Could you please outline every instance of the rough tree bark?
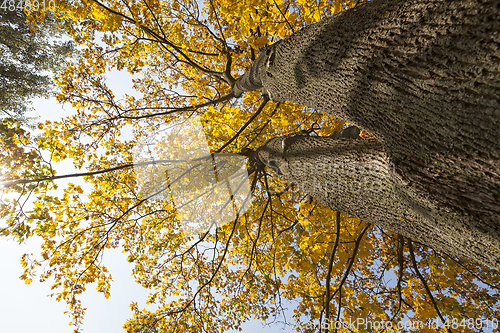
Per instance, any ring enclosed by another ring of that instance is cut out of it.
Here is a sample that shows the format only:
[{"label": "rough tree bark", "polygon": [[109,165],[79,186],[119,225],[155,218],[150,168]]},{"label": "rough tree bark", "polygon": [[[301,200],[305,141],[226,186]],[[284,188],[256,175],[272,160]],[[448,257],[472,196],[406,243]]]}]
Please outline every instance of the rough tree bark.
[{"label": "rough tree bark", "polygon": [[[258,155],[265,164],[276,169],[306,192],[331,207],[379,225],[442,251],[500,268],[500,0],[375,0],[366,4],[318,22],[267,48],[254,63],[251,68],[234,86],[235,93],[261,88],[274,101],[291,101],[320,110],[353,124],[371,133],[376,139],[325,138],[302,136],[273,139],[262,146]],[[362,190],[351,189],[359,181]]]}]

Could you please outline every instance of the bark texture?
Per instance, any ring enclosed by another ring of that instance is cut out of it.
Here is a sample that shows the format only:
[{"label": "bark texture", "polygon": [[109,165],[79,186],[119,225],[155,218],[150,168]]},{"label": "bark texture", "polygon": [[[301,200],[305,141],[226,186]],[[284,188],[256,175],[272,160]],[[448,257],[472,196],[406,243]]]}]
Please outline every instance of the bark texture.
[{"label": "bark texture", "polygon": [[[373,134],[377,141],[358,139],[305,137],[276,138],[265,144],[259,153],[263,162],[277,169],[301,188],[327,205],[397,232],[440,250],[500,268],[500,1],[449,0],[375,0],[364,5],[316,23],[271,46],[253,69],[263,89],[273,101],[291,101],[320,110],[349,122]],[[345,182],[349,179],[330,173],[333,166],[350,165],[356,170],[355,164],[362,161],[377,171],[385,164],[388,169],[371,175],[386,185],[380,192],[361,191],[352,196],[350,191],[335,191],[327,185],[319,186],[322,180]]]}]

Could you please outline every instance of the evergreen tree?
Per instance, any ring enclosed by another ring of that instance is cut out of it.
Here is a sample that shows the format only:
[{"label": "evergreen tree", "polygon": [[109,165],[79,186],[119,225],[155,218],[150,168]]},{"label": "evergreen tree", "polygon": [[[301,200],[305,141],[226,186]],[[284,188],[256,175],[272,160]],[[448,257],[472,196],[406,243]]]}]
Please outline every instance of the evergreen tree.
[{"label": "evergreen tree", "polygon": [[0,60],[0,117],[9,117],[22,120],[25,114],[30,108],[30,99],[37,97],[48,97],[54,84],[50,74],[55,72],[61,67],[63,59],[73,51],[72,42],[55,41],[54,36],[59,40],[62,35],[62,21],[49,13],[46,14],[44,22],[36,27],[37,31],[33,30],[27,22],[26,14],[19,10],[12,11],[4,9],[0,9]]}]

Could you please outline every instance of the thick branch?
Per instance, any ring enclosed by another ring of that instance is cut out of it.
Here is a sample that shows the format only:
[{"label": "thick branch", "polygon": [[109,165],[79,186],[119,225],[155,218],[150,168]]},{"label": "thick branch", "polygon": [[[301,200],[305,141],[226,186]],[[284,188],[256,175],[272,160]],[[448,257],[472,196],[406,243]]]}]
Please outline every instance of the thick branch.
[{"label": "thick branch", "polygon": [[262,84],[260,76],[263,72],[266,65],[269,66],[269,60],[274,54],[273,47],[268,47],[265,51],[260,53],[256,60],[253,61],[250,68],[245,74],[238,78],[233,86],[233,91],[235,96],[239,98],[243,92],[256,90],[262,88]]}]

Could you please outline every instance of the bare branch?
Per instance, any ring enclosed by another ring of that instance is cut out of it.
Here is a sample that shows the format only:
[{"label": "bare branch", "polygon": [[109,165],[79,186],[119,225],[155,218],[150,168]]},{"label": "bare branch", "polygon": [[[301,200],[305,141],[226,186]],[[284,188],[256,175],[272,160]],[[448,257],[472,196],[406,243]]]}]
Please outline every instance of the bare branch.
[{"label": "bare branch", "polygon": [[[334,244],[331,253],[327,273],[326,282],[325,286],[326,286],[325,309],[325,322],[327,323],[327,327],[329,326],[330,314],[330,293],[331,273],[333,268],[333,264],[336,254],[337,248],[339,243],[340,231],[340,222],[341,214],[338,210],[336,213],[336,236]],[[328,333],[328,328],[326,328],[324,333]],[[339,311],[340,309],[340,301],[339,303]],[[320,327],[321,329],[321,324]]]},{"label": "bare branch", "polygon": [[123,14],[108,7],[97,0],[90,0],[92,1],[108,11],[123,18],[128,21],[132,23],[136,24],[136,21],[128,16]]},{"label": "bare branch", "polygon": [[362,230],[356,241],[354,248],[352,257],[349,259],[349,263],[347,268],[341,281],[338,288],[336,290],[332,295],[330,299],[334,297],[338,291],[342,288],[349,274],[355,260],[359,246],[361,240],[365,233],[371,225],[372,224],[366,223],[365,227]]},{"label": "bare branch", "polygon": [[468,272],[475,278],[482,283],[494,289],[500,290],[500,286],[497,286],[487,282],[482,278],[468,268],[461,262],[453,257],[445,253],[445,255],[458,264],[460,267]]},{"label": "bare branch", "polygon": [[224,35],[222,27],[214,5],[212,0],[209,0],[213,10],[216,20],[219,31],[222,37],[221,40],[223,42],[226,58],[227,60],[225,69],[222,75],[225,80],[229,83],[231,87],[233,87],[236,80],[234,78],[231,74],[232,58],[229,47],[228,47],[226,39]]},{"label": "bare branch", "polygon": [[194,302],[198,294],[206,287],[211,284],[218,273],[224,261],[229,248],[230,243],[234,234],[239,218],[239,214],[237,214],[236,218],[233,225],[231,232],[226,243],[222,257],[217,266],[214,272],[211,276],[209,280],[200,286],[190,301],[185,304],[182,309],[171,311],[164,315],[172,315],[183,312]]},{"label": "bare branch", "polygon": [[257,139],[267,126],[270,122],[272,118],[277,111],[279,107],[281,104],[281,102],[278,102],[276,105],[275,109],[273,110],[269,116],[269,118],[264,125],[256,135],[246,144],[245,148],[247,148],[251,143]]},{"label": "bare branch", "polygon": [[[153,41],[158,42],[161,44],[165,44],[169,46],[185,59],[184,62],[205,73],[216,77],[217,78],[222,78],[222,73],[208,69],[200,65],[193,60],[186,54],[183,52],[182,48],[174,44],[164,37],[161,36],[157,33],[151,29],[143,25],[139,25],[139,28],[147,34],[153,37]],[[137,25],[137,21],[130,17],[117,11],[110,8],[105,5],[97,0],[90,0],[92,1],[108,11],[116,15],[120,16],[130,22]],[[162,34],[164,34],[163,30],[159,27]],[[182,60],[176,57],[179,61],[183,61]],[[169,50],[168,50],[171,54],[173,53]],[[156,18],[154,15],[153,13],[154,18]]]},{"label": "bare branch", "polygon": [[[40,178],[30,179],[19,179],[11,180],[0,182],[0,186],[5,187],[16,185],[32,183],[36,183],[45,181],[49,181],[67,178],[73,178],[85,176],[92,176],[124,169],[137,166],[143,166],[159,164],[170,163],[183,163],[187,161],[181,160],[156,160],[154,161],[133,163],[129,163],[106,169],[81,173],[76,173],[57,176],[48,176]],[[218,153],[218,156],[240,156],[240,154],[236,154],[232,153],[222,154]],[[213,154],[211,154],[195,159],[196,161],[208,158],[212,158]]]},{"label": "bare branch", "polygon": [[401,285],[403,276],[404,264],[404,258],[403,254],[404,250],[404,238],[402,235],[398,235],[398,256],[399,270],[399,274],[397,283],[398,301],[398,306],[397,310],[392,317],[390,321],[394,320],[394,319],[399,313],[401,309],[402,301],[402,294]]},{"label": "bare branch", "polygon": [[240,134],[249,126],[262,111],[268,102],[270,100],[268,96],[264,96],[264,99],[258,109],[252,116],[240,129],[235,135],[220,148],[216,151],[216,153],[220,153],[223,149],[230,145],[233,141],[237,139]]},{"label": "bare branch", "polygon": [[[413,245],[411,240],[409,238],[408,241],[408,245],[410,253],[411,260],[415,271],[424,286],[432,304],[442,322],[445,323],[445,321],[432,294],[430,290],[426,281],[420,272],[418,268],[414,253]],[[448,332],[448,333],[452,333],[451,329],[449,327],[445,326]]]},{"label": "bare branch", "polygon": [[208,106],[215,105],[222,102],[229,100],[235,97],[233,93],[229,92],[228,94],[221,97],[217,99],[200,104],[192,106],[178,107],[161,107],[153,108],[149,107],[145,108],[139,108],[124,110],[124,114],[126,112],[138,111],[148,109],[166,109],[167,111],[152,114],[137,116],[126,116],[122,114],[118,116],[111,118],[105,120],[128,119],[142,119],[154,117],[179,112],[186,112],[195,111],[201,108]]},{"label": "bare branch", "polygon": [[285,20],[292,33],[296,32],[294,30],[294,29],[288,20],[285,15],[282,11],[278,4],[277,4],[275,0],[273,0],[273,1],[275,5],[278,9],[281,14]]}]

